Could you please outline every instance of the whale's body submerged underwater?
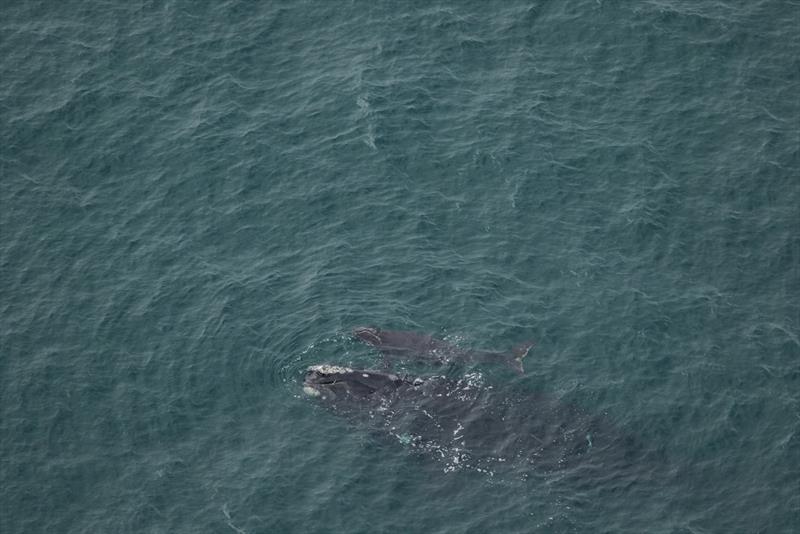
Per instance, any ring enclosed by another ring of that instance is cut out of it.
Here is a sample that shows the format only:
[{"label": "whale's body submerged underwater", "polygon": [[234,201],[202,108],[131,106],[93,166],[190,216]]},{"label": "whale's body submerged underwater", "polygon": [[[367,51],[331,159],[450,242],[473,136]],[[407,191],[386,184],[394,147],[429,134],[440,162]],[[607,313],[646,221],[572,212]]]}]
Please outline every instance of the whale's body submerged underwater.
[{"label": "whale's body submerged underwater", "polygon": [[532,346],[532,342],[525,343],[515,347],[511,351],[505,352],[468,349],[464,349],[428,335],[407,331],[384,330],[376,327],[362,326],[353,329],[353,335],[362,341],[377,348],[385,357],[384,363],[388,366],[388,358],[415,359],[431,361],[440,365],[451,361],[500,363],[509,367],[519,374],[524,373],[522,361]]},{"label": "whale's body submerged underwater", "polygon": [[503,466],[528,467],[547,473],[570,471],[582,476],[603,477],[630,477],[643,452],[640,447],[601,417],[595,417],[543,395],[509,397],[474,380],[481,375],[468,375],[456,381],[439,376],[427,377],[403,377],[384,371],[354,369],[330,365],[316,365],[308,368],[303,385],[305,393],[314,397],[338,414],[376,429],[410,447],[447,463],[448,468],[464,467],[492,473]]}]

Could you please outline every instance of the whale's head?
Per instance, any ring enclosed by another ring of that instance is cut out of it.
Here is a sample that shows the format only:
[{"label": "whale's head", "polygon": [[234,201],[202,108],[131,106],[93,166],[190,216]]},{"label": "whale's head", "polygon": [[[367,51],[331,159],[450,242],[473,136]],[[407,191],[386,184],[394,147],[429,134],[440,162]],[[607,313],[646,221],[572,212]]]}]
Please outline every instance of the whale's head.
[{"label": "whale's head", "polygon": [[304,377],[303,390],[306,394],[330,402],[350,404],[354,403],[363,404],[378,403],[398,389],[405,382],[396,375],[378,371],[354,369],[331,365],[315,365],[308,368]]},{"label": "whale's head", "polygon": [[379,346],[382,342],[380,330],[379,328],[367,326],[358,326],[353,329],[352,332],[354,336],[367,343],[374,346]]}]

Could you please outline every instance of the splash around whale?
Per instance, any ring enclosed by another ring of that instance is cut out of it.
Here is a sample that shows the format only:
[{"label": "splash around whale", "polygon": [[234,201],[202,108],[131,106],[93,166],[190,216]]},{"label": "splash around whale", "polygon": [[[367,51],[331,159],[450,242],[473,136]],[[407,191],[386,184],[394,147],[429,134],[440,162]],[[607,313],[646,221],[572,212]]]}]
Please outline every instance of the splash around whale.
[{"label": "splash around whale", "polygon": [[456,361],[475,363],[500,363],[510,368],[519,374],[524,374],[523,360],[527,355],[534,343],[528,342],[519,345],[506,352],[471,349],[464,349],[426,334],[408,331],[386,330],[371,326],[357,326],[352,331],[353,336],[362,341],[378,349],[384,357],[384,363],[388,368],[390,358],[407,359],[415,359],[429,361],[440,365]]}]

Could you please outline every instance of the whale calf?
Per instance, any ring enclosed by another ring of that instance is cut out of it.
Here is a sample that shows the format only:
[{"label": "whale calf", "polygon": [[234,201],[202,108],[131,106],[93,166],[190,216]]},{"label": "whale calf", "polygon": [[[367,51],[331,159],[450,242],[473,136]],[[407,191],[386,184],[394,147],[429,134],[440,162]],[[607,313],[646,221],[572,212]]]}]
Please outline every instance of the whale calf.
[{"label": "whale calf", "polygon": [[357,369],[332,365],[313,365],[306,370],[302,390],[339,415],[368,426],[412,449],[446,463],[445,471],[466,467],[490,473],[510,467],[526,469],[530,468],[547,473],[570,472],[582,479],[586,477],[607,482],[624,476],[629,481],[645,468],[636,469],[641,449],[632,446],[633,441],[603,418],[590,415],[576,407],[541,394],[508,395],[483,384],[478,373],[469,374],[457,381],[440,376],[426,377],[403,376],[379,370]]},{"label": "whale calf", "polygon": [[509,367],[519,374],[524,372],[522,360],[528,353],[534,343],[530,342],[516,346],[510,352],[504,352],[468,349],[464,349],[428,335],[407,331],[384,330],[376,327],[368,326],[359,326],[351,330],[354,336],[364,342],[377,348],[384,356],[384,363],[388,366],[388,359],[392,357],[410,359],[420,359],[434,362],[438,364],[448,363],[452,361],[500,363]]}]

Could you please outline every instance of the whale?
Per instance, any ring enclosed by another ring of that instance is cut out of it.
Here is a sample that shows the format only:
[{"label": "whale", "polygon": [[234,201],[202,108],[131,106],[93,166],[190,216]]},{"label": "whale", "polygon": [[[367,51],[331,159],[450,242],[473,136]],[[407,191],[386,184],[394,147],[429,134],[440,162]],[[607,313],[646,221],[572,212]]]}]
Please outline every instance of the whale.
[{"label": "whale", "polygon": [[468,349],[460,348],[445,341],[426,334],[408,331],[385,330],[372,326],[357,326],[351,330],[354,337],[376,348],[383,354],[385,367],[390,367],[390,358],[425,360],[439,365],[454,362],[481,363],[498,363],[506,366],[519,374],[523,374],[524,370],[522,361],[535,343],[527,342],[514,347],[508,352]]},{"label": "whale", "polygon": [[480,373],[470,373],[456,380],[442,376],[423,376],[401,375],[383,370],[358,369],[330,364],[308,366],[303,379],[302,391],[332,412],[356,425],[364,425],[372,431],[415,452],[445,463],[445,472],[463,468],[491,474],[510,468],[549,473],[569,473],[583,480],[587,477],[625,486],[642,471],[633,468],[644,455],[644,449],[632,438],[601,416],[596,416],[544,394],[528,393],[523,395],[503,392],[485,384]]}]

